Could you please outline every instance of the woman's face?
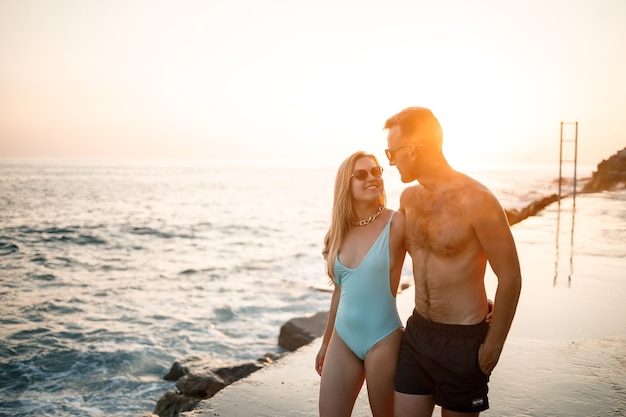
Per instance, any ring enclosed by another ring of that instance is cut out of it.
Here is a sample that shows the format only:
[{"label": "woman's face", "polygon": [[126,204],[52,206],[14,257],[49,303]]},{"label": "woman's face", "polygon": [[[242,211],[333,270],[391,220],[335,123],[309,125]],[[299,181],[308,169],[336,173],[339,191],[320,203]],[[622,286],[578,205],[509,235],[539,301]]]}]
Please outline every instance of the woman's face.
[{"label": "woman's face", "polygon": [[384,190],[384,185],[382,177],[382,168],[376,164],[374,160],[368,157],[363,157],[358,159],[355,163],[351,179],[351,188],[352,198],[357,201],[369,202],[370,201],[378,201]]}]

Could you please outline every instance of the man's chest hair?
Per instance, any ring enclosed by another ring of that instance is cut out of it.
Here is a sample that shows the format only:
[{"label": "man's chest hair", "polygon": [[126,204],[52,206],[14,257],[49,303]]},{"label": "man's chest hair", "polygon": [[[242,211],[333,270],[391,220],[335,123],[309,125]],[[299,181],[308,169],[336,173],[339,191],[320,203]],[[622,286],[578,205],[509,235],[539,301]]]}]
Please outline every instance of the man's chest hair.
[{"label": "man's chest hair", "polygon": [[467,221],[459,196],[452,193],[440,194],[437,199],[425,193],[421,195],[416,195],[412,205],[406,208],[406,241],[407,249],[411,252],[424,251],[441,256],[454,256],[462,252],[472,239],[473,233],[471,228]]}]

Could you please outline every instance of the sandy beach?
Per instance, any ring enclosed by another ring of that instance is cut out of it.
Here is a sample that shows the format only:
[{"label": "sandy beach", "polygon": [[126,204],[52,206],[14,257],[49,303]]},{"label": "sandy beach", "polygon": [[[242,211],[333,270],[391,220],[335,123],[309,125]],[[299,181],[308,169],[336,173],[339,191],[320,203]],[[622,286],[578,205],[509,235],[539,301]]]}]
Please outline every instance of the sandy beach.
[{"label": "sandy beach", "polygon": [[[516,317],[499,363],[491,377],[490,388],[490,409],[481,415],[490,416],[619,416],[626,415],[626,307],[623,301],[626,290],[626,250],[623,243],[626,238],[626,191],[578,195],[574,212],[571,198],[549,206],[537,216],[529,218],[513,227],[522,267],[523,289]],[[182,414],[189,417],[220,416],[224,417],[277,416],[316,416],[319,378],[312,367],[321,339],[313,343],[287,355],[276,363],[228,387],[212,398],[202,402],[195,411]],[[412,287],[398,296],[398,306],[404,321],[412,311]],[[357,402],[353,416],[369,416],[365,386]],[[495,282],[494,274],[488,274],[486,281],[489,295],[493,297]],[[440,415],[440,409],[436,408],[434,415]]]}]

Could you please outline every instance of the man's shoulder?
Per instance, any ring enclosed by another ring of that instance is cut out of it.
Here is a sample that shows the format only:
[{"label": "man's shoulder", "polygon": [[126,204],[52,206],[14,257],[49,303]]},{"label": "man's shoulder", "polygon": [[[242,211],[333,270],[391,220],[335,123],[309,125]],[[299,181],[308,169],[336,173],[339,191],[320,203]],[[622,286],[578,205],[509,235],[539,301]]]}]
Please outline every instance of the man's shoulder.
[{"label": "man's shoulder", "polygon": [[487,189],[487,187],[481,182],[477,179],[469,175],[464,173],[458,172],[459,180],[463,184],[468,187],[474,187],[483,188]]},{"label": "man's shoulder", "polygon": [[465,174],[461,174],[461,178],[459,190],[464,193],[474,197],[478,196],[489,197],[495,197],[491,190],[488,187],[478,180],[470,176]]},{"label": "man's shoulder", "polygon": [[403,202],[405,203],[413,201],[416,198],[421,194],[425,193],[425,187],[419,184],[415,184],[407,187],[403,190],[400,196],[400,211],[403,207]]},{"label": "man's shoulder", "polygon": [[459,197],[468,213],[472,213],[479,217],[491,217],[494,212],[503,212],[500,202],[493,192],[488,187],[477,180],[468,176],[466,184],[459,193]]}]

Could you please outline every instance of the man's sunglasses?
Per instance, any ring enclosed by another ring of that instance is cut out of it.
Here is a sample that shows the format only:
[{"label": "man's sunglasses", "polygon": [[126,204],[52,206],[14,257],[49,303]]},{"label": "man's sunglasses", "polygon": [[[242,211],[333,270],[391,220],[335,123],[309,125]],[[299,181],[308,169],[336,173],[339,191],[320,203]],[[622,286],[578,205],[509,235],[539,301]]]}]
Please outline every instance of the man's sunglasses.
[{"label": "man's sunglasses", "polygon": [[415,145],[413,144],[404,144],[390,149],[385,149],[385,153],[390,162],[392,160],[395,158],[395,152],[396,152],[401,149],[407,147]]},{"label": "man's sunglasses", "polygon": [[382,176],[383,168],[379,166],[376,166],[368,170],[363,169],[355,170],[351,176],[351,177],[355,177],[357,180],[362,181],[366,180],[368,177],[368,173],[371,173],[374,178],[381,178]]}]

